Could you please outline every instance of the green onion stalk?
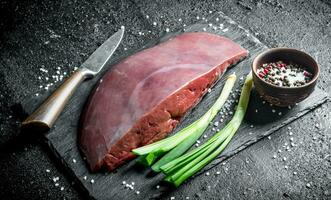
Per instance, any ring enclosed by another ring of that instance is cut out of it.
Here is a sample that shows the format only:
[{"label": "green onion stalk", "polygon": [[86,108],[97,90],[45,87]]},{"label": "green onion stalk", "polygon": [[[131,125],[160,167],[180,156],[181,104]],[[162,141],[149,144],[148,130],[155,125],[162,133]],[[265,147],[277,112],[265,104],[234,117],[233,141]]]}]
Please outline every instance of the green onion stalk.
[{"label": "green onion stalk", "polygon": [[253,74],[249,73],[246,78],[244,85],[243,85],[240,97],[239,102],[234,115],[230,122],[220,131],[218,132],[203,145],[175,159],[160,167],[162,171],[166,176],[165,180],[173,184],[177,187],[190,177],[196,173],[205,166],[218,156],[225,148],[229,143],[235,134],[244,118],[247,108],[253,83],[252,80],[252,75]]}]

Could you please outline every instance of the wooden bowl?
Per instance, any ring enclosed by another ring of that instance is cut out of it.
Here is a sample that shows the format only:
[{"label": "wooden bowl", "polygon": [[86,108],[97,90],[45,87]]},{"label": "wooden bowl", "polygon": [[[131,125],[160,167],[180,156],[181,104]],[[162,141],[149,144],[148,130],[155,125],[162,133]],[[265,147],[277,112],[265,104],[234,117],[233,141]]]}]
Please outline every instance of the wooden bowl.
[{"label": "wooden bowl", "polygon": [[[303,100],[309,96],[313,91],[315,87],[320,70],[316,61],[309,55],[299,50],[290,48],[274,48],[266,51],[258,55],[254,60],[251,67],[253,72],[253,80],[255,88],[262,98],[268,102],[274,105],[282,107],[293,105]],[[267,82],[258,76],[257,70],[262,64],[267,63],[281,61],[287,63],[291,61],[302,66],[306,67],[306,70],[313,74],[312,80],[304,85],[295,87],[287,87],[277,86]]]}]

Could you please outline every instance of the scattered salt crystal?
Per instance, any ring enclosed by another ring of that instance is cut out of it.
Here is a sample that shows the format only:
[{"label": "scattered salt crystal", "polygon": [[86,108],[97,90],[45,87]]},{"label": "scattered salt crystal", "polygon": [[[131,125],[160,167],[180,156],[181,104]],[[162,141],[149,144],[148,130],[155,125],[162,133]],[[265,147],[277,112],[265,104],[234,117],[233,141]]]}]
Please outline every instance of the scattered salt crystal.
[{"label": "scattered salt crystal", "polygon": [[221,117],[220,122],[222,123],[224,121]]},{"label": "scattered salt crystal", "polygon": [[94,179],[91,179],[90,183],[91,182],[92,185],[95,181],[94,180]]},{"label": "scattered salt crystal", "polygon": [[297,172],[293,172],[294,175],[297,175]]},{"label": "scattered salt crystal", "polygon": [[206,176],[209,176],[211,174],[208,172],[206,172]]},{"label": "scattered salt crystal", "polygon": [[294,147],[295,147],[295,143],[291,142],[291,146]]},{"label": "scattered salt crystal", "polygon": [[77,162],[76,159],[71,160],[74,162],[72,163],[76,163]]},{"label": "scattered salt crystal", "polygon": [[208,88],[208,93],[210,93],[212,91],[211,88]]},{"label": "scattered salt crystal", "polygon": [[46,172],[49,173],[51,171],[48,169],[46,169]]},{"label": "scattered salt crystal", "polygon": [[64,187],[61,187],[60,190],[63,191],[64,189]]},{"label": "scattered salt crystal", "polygon": [[184,198],[188,200],[189,199],[188,195],[187,197]]},{"label": "scattered salt crystal", "polygon": [[293,135],[293,132],[290,131],[289,134],[290,136]]},{"label": "scattered salt crystal", "polygon": [[218,22],[219,20],[219,18],[214,19]]},{"label": "scattered salt crystal", "polygon": [[224,31],[222,32],[226,32],[230,29],[226,28],[222,30]]},{"label": "scattered salt crystal", "polygon": [[149,19],[149,15],[146,15],[146,19]]},{"label": "scattered salt crystal", "polygon": [[254,126],[255,125],[250,125],[250,128],[253,128]]},{"label": "scattered salt crystal", "polygon": [[156,26],[158,24],[155,22],[153,22],[153,25]]},{"label": "scattered salt crystal", "polygon": [[136,191],[136,194],[140,194],[140,191]]},{"label": "scattered salt crystal", "polygon": [[311,188],[311,184],[309,183],[307,183],[306,186],[307,188]]},{"label": "scattered salt crystal", "polygon": [[220,124],[219,123],[217,120],[214,124],[215,128],[216,127]]},{"label": "scattered salt crystal", "polygon": [[207,29],[205,28],[203,28],[203,31],[207,31]]},{"label": "scattered salt crystal", "polygon": [[288,169],[288,166],[286,165],[283,167],[286,169]]},{"label": "scattered salt crystal", "polygon": [[214,128],[212,128],[212,131],[216,131],[216,129]]},{"label": "scattered salt crystal", "polygon": [[197,143],[194,145],[197,147],[200,145]]},{"label": "scattered salt crystal", "polygon": [[170,200],[174,200],[176,198],[172,196],[171,198],[170,196]]},{"label": "scattered salt crystal", "polygon": [[289,106],[288,105],[288,109],[291,109],[293,107]]},{"label": "scattered salt crystal", "polygon": [[277,157],[276,153],[274,156],[273,154],[273,159],[276,159]]},{"label": "scattered salt crystal", "polygon": [[214,11],[212,11],[210,9],[209,14],[210,14]]},{"label": "scattered salt crystal", "polygon": [[281,116],[282,114],[282,112],[279,112],[278,115]]},{"label": "scattered salt crystal", "polygon": [[121,28],[122,29],[126,28],[122,25]]},{"label": "scattered salt crystal", "polygon": [[291,130],[293,128],[289,127],[288,126],[288,130]]},{"label": "scattered salt crystal", "polygon": [[34,94],[37,96],[39,96],[39,93]]},{"label": "scattered salt crystal", "polygon": [[255,112],[258,113],[258,109],[256,109]]},{"label": "scattered salt crystal", "polygon": [[86,180],[87,180],[87,176],[84,176],[83,179]]},{"label": "scattered salt crystal", "polygon": [[216,174],[218,175],[222,172],[219,171],[217,171]]},{"label": "scattered salt crystal", "polygon": [[198,16],[195,18],[199,20],[201,18]]},{"label": "scattered salt crystal", "polygon": [[203,138],[207,138],[207,135],[204,135]]},{"label": "scattered salt crystal", "polygon": [[38,79],[40,80],[41,78],[39,75]]},{"label": "scattered salt crystal", "polygon": [[267,101],[262,101],[263,104],[267,103],[265,102]]},{"label": "scattered salt crystal", "polygon": [[268,136],[268,139],[271,140],[271,136]]},{"label": "scattered salt crystal", "polygon": [[249,135],[252,135],[252,132],[249,132]]},{"label": "scattered salt crystal", "polygon": [[291,136],[290,141],[293,141],[295,139],[292,137]]},{"label": "scattered salt crystal", "polygon": [[161,187],[158,185],[157,184],[156,189],[159,189]]},{"label": "scattered salt crystal", "polygon": [[212,24],[210,23],[207,25],[210,27],[212,27]]},{"label": "scattered salt crystal", "polygon": [[274,109],[272,109],[272,113],[275,113],[277,111]]},{"label": "scattered salt crystal", "polygon": [[280,149],[279,148],[278,153],[281,153],[283,151]]},{"label": "scattered salt crystal", "polygon": [[125,51],[128,49],[125,47],[124,50]]},{"label": "scattered salt crystal", "polygon": [[180,22],[183,20],[180,18],[177,20]]},{"label": "scattered salt crystal", "polygon": [[166,28],[166,32],[169,32],[171,30],[168,28]]},{"label": "scattered salt crystal", "polygon": [[59,185],[59,183],[55,183],[55,186],[58,187]]},{"label": "scattered salt crystal", "polygon": [[287,160],[286,157],[283,157],[283,161],[286,161]]}]

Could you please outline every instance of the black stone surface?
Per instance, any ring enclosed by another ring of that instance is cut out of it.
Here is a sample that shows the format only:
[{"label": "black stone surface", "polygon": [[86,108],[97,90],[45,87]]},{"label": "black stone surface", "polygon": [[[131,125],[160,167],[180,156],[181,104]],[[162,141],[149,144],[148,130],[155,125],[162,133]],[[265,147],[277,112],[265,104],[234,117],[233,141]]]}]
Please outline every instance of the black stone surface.
[{"label": "black stone surface", "polygon": [[[116,1],[108,2],[65,1],[61,2],[41,1],[11,1],[1,3],[1,15],[0,98],[1,112],[0,116],[1,144],[1,162],[0,167],[1,179],[0,190],[4,199],[75,199],[83,197],[80,189],[71,186],[71,181],[58,164],[42,145],[32,137],[18,137],[18,119],[14,117],[9,108],[12,104],[22,101],[25,96],[42,92],[38,85],[46,85],[45,74],[38,70],[43,64],[48,71],[47,76],[54,75],[58,66],[67,73],[86,59],[90,53],[116,29],[122,25],[131,28],[122,48],[129,48],[144,43],[163,34],[166,28],[175,29],[185,23],[189,24],[197,20],[196,16],[208,16],[210,11],[222,11],[251,31],[264,43],[270,47],[287,46],[302,49],[314,56],[320,64],[322,71],[318,87],[330,94],[330,82],[331,64],[329,48],[331,43],[330,32],[331,9],[329,1],[298,2],[274,1],[228,1],[224,2],[212,1],[205,2],[193,1],[162,1],[126,2]],[[330,153],[330,102],[291,124],[293,135],[289,136],[287,128],[281,129],[272,135],[271,140],[263,140],[234,156],[224,165],[213,168],[211,172],[222,171],[218,177],[202,176],[187,183],[185,187],[170,194],[178,198],[190,195],[195,199],[283,199],[329,199],[331,194]],[[297,146],[288,151],[284,151],[283,145],[290,142],[292,136]],[[65,187],[62,192],[50,179],[55,176],[60,176],[60,185]],[[138,31],[152,30],[150,34],[140,37]],[[272,159],[273,154],[277,154],[277,159]],[[281,157],[286,157],[287,161],[282,161]],[[154,28],[153,21],[158,22]],[[283,150],[279,155],[277,149]],[[151,16],[147,20],[146,15]],[[37,79],[40,75],[42,80]],[[45,172],[50,169],[50,173]]]}]

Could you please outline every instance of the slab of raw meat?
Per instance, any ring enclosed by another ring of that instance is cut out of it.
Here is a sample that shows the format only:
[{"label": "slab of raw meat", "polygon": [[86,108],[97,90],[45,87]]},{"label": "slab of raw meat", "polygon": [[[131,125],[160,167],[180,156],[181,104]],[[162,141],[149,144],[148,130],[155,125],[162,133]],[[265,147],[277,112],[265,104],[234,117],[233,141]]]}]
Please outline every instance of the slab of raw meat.
[{"label": "slab of raw meat", "polygon": [[125,162],[135,157],[131,152],[132,149],[154,142],[163,138],[173,130],[187,111],[197,104],[206,92],[217,80],[229,66],[236,63],[248,54],[246,50],[229,39],[213,34],[201,32],[194,33],[184,33],[156,46],[137,53],[123,60],[111,68],[103,77],[90,96],[81,119],[80,136],[79,140],[81,149],[85,155],[92,171],[96,170],[105,165],[111,171]]}]

